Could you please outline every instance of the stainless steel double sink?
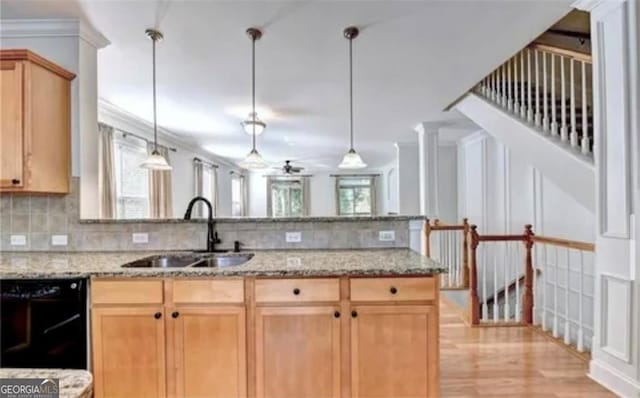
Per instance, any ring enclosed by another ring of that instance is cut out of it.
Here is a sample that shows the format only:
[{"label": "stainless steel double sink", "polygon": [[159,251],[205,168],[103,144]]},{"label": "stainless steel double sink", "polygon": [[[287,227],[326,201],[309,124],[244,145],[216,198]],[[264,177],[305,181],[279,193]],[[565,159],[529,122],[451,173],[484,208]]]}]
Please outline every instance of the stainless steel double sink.
[{"label": "stainless steel double sink", "polygon": [[157,255],[151,256],[122,265],[125,268],[178,268],[193,267],[197,268],[202,267],[224,267],[241,265],[249,261],[255,255],[252,253],[240,253],[216,255],[194,254],[187,253],[185,254],[175,254]]}]

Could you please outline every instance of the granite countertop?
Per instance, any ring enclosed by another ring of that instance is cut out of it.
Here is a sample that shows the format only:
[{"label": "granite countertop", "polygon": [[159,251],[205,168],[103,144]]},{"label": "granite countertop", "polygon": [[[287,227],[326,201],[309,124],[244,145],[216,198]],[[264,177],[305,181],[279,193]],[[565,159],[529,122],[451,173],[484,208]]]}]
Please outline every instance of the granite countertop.
[{"label": "granite countertop", "polygon": [[385,275],[431,275],[445,272],[445,268],[440,264],[409,249],[362,249],[360,250],[274,250],[250,251],[255,254],[247,263],[235,266],[204,268],[123,268],[122,265],[152,255],[157,255],[162,253],[152,252],[0,252],[0,279],[25,278],[57,278],[99,276],[141,277],[156,276],[179,277],[216,276],[298,276]]},{"label": "granite countertop", "polygon": [[[375,216],[314,216],[292,217],[217,217],[212,220],[217,223],[271,223],[314,222],[350,222],[373,221],[386,221],[390,222],[395,221],[426,220],[428,218],[423,215],[379,215]],[[207,218],[196,218],[189,220],[185,220],[182,218],[167,218],[157,219],[145,218],[143,219],[80,219],[79,224],[120,224],[143,223],[207,223]]]},{"label": "granite countertop", "polygon": [[19,378],[32,378],[41,379],[50,378],[59,379],[59,398],[91,398],[93,394],[93,378],[90,372],[86,370],[72,369],[33,369],[27,368],[23,369],[19,368],[0,368],[0,378],[4,379]]}]

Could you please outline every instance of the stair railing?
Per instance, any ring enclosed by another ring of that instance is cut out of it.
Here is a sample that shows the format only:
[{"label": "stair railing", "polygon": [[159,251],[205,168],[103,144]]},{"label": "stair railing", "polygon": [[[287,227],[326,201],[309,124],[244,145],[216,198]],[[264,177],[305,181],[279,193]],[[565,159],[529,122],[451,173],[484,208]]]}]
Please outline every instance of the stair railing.
[{"label": "stair railing", "polygon": [[539,129],[540,133],[555,139],[584,155],[591,156],[593,148],[593,137],[592,60],[591,55],[541,44],[534,43],[516,54],[483,79],[474,90],[497,105]]},{"label": "stair railing", "polygon": [[[574,345],[577,350],[582,352],[589,348],[593,334],[593,320],[591,314],[593,310],[594,265],[595,245],[591,243],[541,236],[533,236],[533,241],[535,245],[534,256],[534,263],[537,269],[541,269],[541,275],[537,280],[537,284],[534,296],[534,324],[540,326],[543,331],[549,331],[556,338],[560,338],[568,345]],[[584,305],[587,300],[592,305]]]},{"label": "stair railing", "polygon": [[465,217],[461,224],[446,224],[437,219],[432,221],[427,220],[425,224],[425,255],[446,266],[448,272],[441,275],[441,289],[446,290],[460,290],[469,288],[469,265],[468,236],[470,228],[468,221]]},{"label": "stair railing", "polygon": [[523,234],[513,235],[480,235],[477,231],[477,227],[473,224],[470,228],[470,286],[469,293],[470,321],[472,325],[487,324],[493,325],[532,324],[533,320],[533,270],[531,249],[533,245],[531,225],[526,225]]}]

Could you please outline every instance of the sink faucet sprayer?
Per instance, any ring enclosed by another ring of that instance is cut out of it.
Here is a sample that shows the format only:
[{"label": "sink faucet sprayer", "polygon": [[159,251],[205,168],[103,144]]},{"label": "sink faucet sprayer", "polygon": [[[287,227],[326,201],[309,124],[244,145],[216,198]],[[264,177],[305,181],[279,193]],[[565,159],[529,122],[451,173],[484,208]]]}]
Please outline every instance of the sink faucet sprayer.
[{"label": "sink faucet sprayer", "polygon": [[218,233],[214,231],[213,210],[210,201],[203,197],[199,196],[194,198],[190,201],[184,216],[184,220],[191,220],[191,215],[194,204],[199,201],[203,201],[208,209],[208,216],[207,223],[208,227],[207,240],[207,252],[215,252],[215,245],[221,243],[221,241],[218,237]]}]

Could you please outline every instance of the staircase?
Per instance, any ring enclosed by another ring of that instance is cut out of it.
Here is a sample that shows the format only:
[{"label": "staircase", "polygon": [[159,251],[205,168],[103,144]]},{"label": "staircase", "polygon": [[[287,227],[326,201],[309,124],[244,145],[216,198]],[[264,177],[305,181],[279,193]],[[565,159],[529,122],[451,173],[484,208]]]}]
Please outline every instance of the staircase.
[{"label": "staircase", "polygon": [[588,209],[595,211],[595,170],[592,151],[597,142],[592,95],[592,68],[590,55],[534,44],[519,52],[486,77],[474,88],[455,104],[455,108],[503,143],[517,156],[521,157],[556,183]]}]

